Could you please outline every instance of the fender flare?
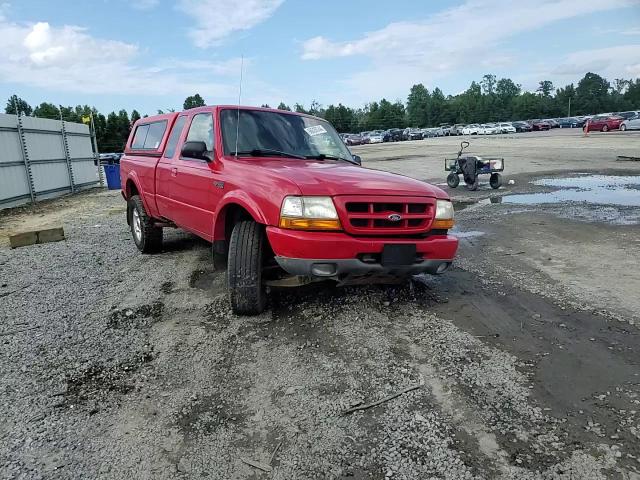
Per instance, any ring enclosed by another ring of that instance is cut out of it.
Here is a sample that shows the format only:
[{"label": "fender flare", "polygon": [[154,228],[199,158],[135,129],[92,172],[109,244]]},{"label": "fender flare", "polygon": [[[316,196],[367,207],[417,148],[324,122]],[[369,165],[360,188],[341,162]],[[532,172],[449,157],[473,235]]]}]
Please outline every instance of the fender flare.
[{"label": "fender flare", "polygon": [[141,183],[136,172],[134,170],[130,170],[127,175],[127,177],[123,185],[123,189],[127,203],[131,196],[128,191],[127,185],[130,180],[134,184],[143,203],[144,207],[147,212],[150,212],[149,206],[146,199],[142,188],[141,187]]},{"label": "fender flare", "polygon": [[234,190],[225,195],[218,204],[214,217],[212,237],[214,241],[221,240],[226,240],[225,235],[225,222],[226,218],[225,214],[227,206],[234,204],[244,208],[252,217],[257,222],[265,225],[269,224],[261,209],[256,202],[245,192],[238,190]]}]

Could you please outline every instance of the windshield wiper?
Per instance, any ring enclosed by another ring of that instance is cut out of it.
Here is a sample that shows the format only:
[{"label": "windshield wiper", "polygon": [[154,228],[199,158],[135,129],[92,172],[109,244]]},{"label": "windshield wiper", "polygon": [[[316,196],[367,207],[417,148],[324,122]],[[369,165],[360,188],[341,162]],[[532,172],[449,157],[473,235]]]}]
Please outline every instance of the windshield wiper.
[{"label": "windshield wiper", "polygon": [[354,160],[350,160],[350,159],[338,156],[332,155],[322,154],[318,154],[316,155],[309,155],[304,158],[308,159],[327,160],[339,160],[349,162],[347,163],[357,164]]},{"label": "windshield wiper", "polygon": [[293,153],[286,152],[272,149],[254,149],[250,151],[237,152],[237,155],[265,156],[280,156],[284,157],[302,159],[306,159],[307,157]]}]

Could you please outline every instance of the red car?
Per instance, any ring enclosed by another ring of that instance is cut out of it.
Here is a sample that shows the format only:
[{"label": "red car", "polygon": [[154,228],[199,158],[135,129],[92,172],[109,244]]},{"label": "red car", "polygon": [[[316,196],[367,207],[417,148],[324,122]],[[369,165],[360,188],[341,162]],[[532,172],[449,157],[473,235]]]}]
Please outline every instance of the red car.
[{"label": "red car", "polygon": [[448,233],[454,224],[453,206],[447,194],[441,189],[411,178],[361,167],[359,157],[353,156],[329,123],[313,116],[262,108],[227,106],[206,107],[140,119],[133,128],[121,161],[122,194],[127,202],[127,218],[136,246],[144,253],[156,252],[162,249],[163,228],[180,227],[212,243],[215,264],[226,267],[231,306],[239,314],[257,314],[266,307],[266,287],[317,279],[331,279],[343,284],[395,280],[419,273],[440,274],[451,266],[459,241]]},{"label": "red car", "polygon": [[531,124],[533,131],[537,131],[550,130],[551,126],[548,122],[540,120],[533,120],[529,122]]},{"label": "red car", "polygon": [[348,146],[353,146],[362,145],[364,142],[362,137],[358,134],[350,134],[345,137],[345,144]]},{"label": "red car", "polygon": [[619,129],[621,124],[624,120],[624,118],[619,116],[594,116],[586,122],[584,128],[587,132],[592,131],[598,131],[607,132],[607,131]]}]

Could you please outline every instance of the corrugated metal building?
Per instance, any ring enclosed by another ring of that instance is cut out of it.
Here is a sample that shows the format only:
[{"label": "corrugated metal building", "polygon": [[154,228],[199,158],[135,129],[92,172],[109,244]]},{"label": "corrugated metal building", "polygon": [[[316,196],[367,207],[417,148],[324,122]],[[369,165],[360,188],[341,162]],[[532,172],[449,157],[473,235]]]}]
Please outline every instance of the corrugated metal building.
[{"label": "corrugated metal building", "polygon": [[93,150],[91,136],[88,125],[33,117],[0,114],[0,209],[49,198],[67,193],[72,193],[88,187],[96,186],[100,181],[97,168],[94,162],[95,155]]}]

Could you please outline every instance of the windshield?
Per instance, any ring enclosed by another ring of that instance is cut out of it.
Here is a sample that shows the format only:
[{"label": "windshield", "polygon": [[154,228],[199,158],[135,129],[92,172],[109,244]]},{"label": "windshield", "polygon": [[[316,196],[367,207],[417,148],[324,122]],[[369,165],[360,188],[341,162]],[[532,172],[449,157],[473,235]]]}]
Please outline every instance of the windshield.
[{"label": "windshield", "polygon": [[[237,150],[239,154],[249,154],[256,151],[273,152],[282,152],[303,157],[314,157],[319,156],[338,157],[351,160],[352,156],[335,130],[329,123],[320,119],[287,113],[282,113],[258,110],[240,110],[224,109],[220,114],[224,153],[232,156],[236,150],[236,131],[238,131]],[[239,117],[239,128],[237,121]]]}]

